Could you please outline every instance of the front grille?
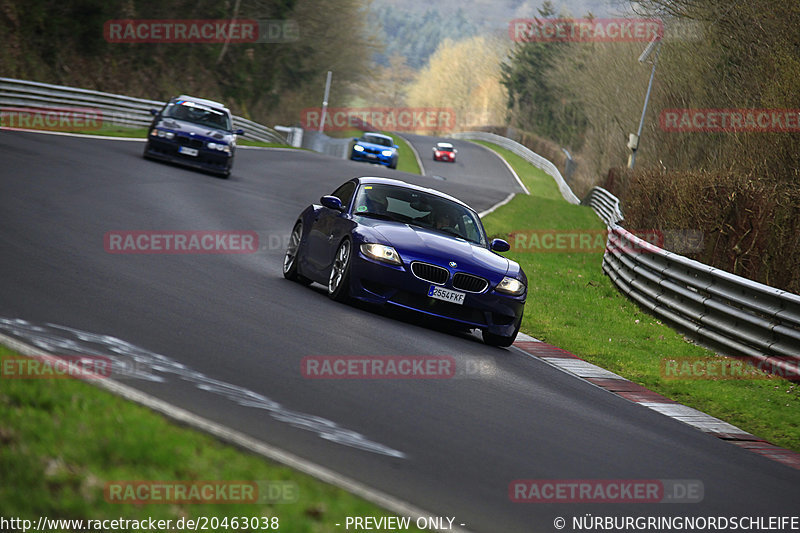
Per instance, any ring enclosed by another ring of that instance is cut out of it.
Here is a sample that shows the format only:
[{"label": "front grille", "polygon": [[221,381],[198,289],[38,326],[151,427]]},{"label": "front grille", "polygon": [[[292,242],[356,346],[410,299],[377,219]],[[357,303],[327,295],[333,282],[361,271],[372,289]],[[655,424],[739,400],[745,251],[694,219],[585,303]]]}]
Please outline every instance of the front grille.
[{"label": "front grille", "polygon": [[487,280],[481,277],[469,274],[459,272],[454,275],[453,282],[453,287],[460,290],[468,292],[479,293],[484,291],[488,287],[489,283]]},{"label": "front grille", "polygon": [[203,141],[201,140],[183,136],[177,136],[176,139],[178,144],[184,146],[195,148],[203,148]]},{"label": "front grille", "polygon": [[416,262],[412,262],[411,267],[412,273],[418,278],[432,283],[442,285],[449,279],[450,274],[448,270],[442,267],[426,263]]}]

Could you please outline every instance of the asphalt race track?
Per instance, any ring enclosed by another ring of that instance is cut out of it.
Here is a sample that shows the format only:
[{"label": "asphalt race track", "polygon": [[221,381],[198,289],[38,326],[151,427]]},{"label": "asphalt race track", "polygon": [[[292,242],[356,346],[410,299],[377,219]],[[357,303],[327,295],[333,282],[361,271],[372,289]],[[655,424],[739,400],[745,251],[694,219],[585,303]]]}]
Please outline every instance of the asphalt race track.
[{"label": "asphalt race track", "polygon": [[[103,353],[138,363],[124,383],[321,465],[436,514],[453,517],[469,531],[491,533],[555,531],[554,518],[583,515],[676,516],[782,516],[796,510],[800,488],[800,472],[751,453],[605,391],[516,350],[485,347],[475,336],[429,326],[413,319],[331,302],[319,286],[305,287],[282,279],[281,265],[286,239],[300,210],[356,174],[406,178],[453,194],[482,211],[506,197],[517,185],[501,161],[482,148],[459,141],[457,164],[433,163],[429,151],[437,139],[415,139],[428,175],[422,177],[302,151],[240,149],[230,180],[140,158],[143,143],[0,131],[0,331],[59,353]],[[516,479],[695,480],[703,483],[703,502],[678,504],[535,504],[510,502],[508,485]],[[483,371],[448,379],[327,380],[303,378],[300,365],[303,357],[329,355],[429,355],[454,357],[458,365],[478,362]],[[113,254],[104,249],[105,233],[126,230],[211,230],[256,231],[260,250],[247,254]]]}]

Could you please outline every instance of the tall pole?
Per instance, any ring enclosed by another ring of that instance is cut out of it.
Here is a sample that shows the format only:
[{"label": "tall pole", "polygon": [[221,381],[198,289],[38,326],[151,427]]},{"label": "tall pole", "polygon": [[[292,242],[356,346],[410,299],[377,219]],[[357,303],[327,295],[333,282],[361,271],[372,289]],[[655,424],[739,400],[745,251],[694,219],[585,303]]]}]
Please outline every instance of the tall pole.
[{"label": "tall pole", "polygon": [[[634,168],[635,161],[642,132],[646,112],[650,96],[660,49],[660,40],[655,44],[656,48],[656,54],[654,58],[647,90],[642,112],[635,140],[632,139],[629,145],[632,151],[628,163],[628,168]],[[640,62],[643,62],[649,54],[652,49],[652,47],[656,42],[654,39],[639,59]]]},{"label": "tall pole", "polygon": [[324,128],[324,125],[326,117],[328,102],[331,81],[332,75],[332,71],[328,71],[327,76],[324,94],[321,119],[319,126],[319,132],[322,133]]}]

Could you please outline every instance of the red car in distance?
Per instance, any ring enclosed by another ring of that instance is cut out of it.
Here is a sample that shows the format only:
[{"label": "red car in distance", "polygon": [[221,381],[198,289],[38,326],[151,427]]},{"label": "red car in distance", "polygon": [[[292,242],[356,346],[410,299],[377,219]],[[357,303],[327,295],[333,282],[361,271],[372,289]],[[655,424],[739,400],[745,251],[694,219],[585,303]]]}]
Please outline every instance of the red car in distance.
[{"label": "red car in distance", "polygon": [[440,142],[435,146],[433,148],[433,159],[436,161],[455,162],[456,156],[457,151],[451,143],[444,142]]}]

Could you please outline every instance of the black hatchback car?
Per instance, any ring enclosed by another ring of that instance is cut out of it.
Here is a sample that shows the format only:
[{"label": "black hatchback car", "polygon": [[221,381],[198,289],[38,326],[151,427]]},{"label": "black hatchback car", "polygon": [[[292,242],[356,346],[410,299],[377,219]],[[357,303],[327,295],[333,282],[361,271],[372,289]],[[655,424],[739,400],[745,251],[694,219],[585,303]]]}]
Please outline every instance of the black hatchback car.
[{"label": "black hatchback car", "polygon": [[161,110],[150,109],[155,118],[149,128],[144,153],[145,158],[165,160],[205,170],[226,178],[230,175],[234,158],[236,136],[245,133],[240,129],[234,130],[231,113],[223,104],[209,100],[183,95],[170,99]]}]

